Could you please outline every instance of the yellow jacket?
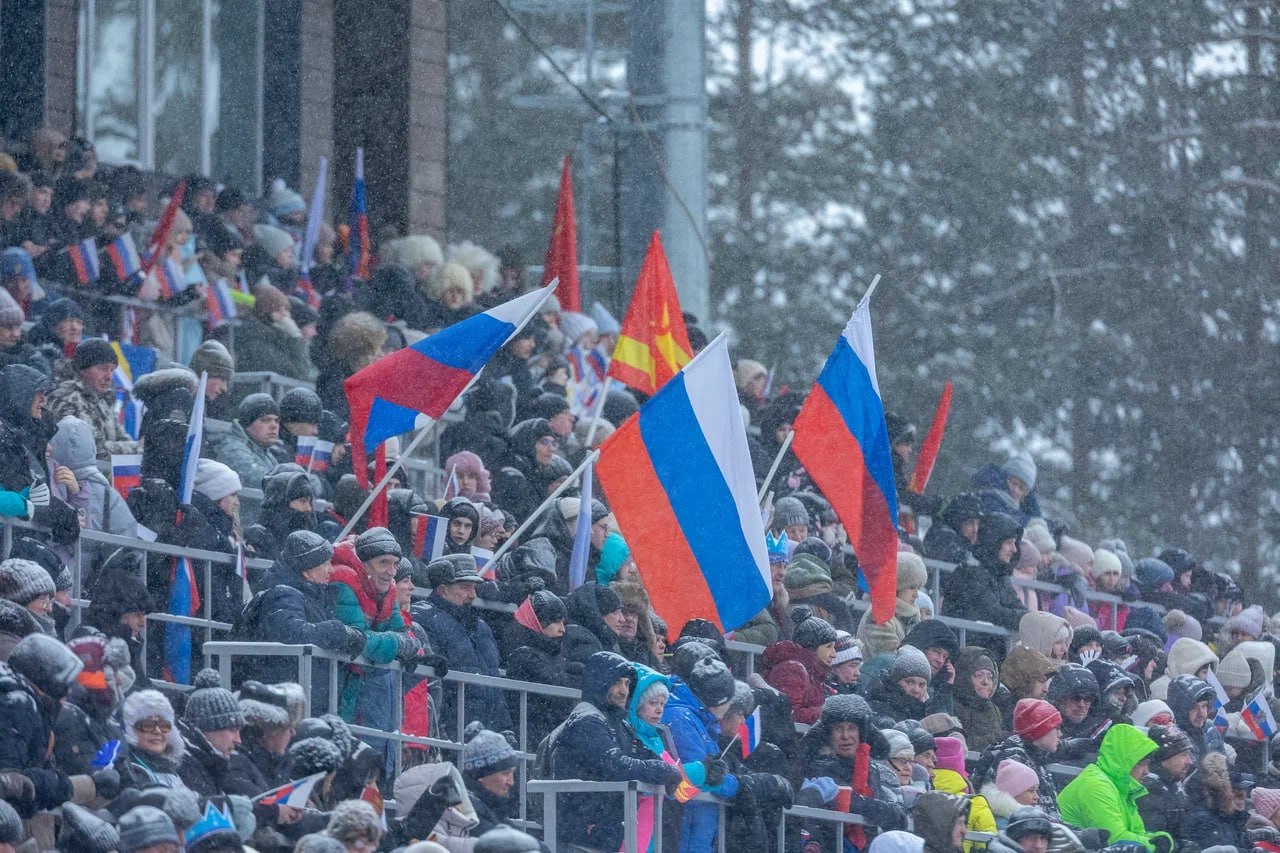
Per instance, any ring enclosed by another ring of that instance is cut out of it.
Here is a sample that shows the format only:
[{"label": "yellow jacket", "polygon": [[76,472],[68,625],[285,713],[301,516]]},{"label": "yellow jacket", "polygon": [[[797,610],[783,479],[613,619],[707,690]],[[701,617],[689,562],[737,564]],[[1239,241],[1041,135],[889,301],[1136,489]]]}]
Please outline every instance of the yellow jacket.
[{"label": "yellow jacket", "polygon": [[[968,825],[968,831],[994,834],[998,832],[995,818],[985,798],[980,795],[973,795],[972,787],[966,779],[955,771],[946,769],[935,769],[932,781],[935,790],[954,795],[971,795]],[[963,846],[965,853],[970,853],[975,842],[965,841]]]}]

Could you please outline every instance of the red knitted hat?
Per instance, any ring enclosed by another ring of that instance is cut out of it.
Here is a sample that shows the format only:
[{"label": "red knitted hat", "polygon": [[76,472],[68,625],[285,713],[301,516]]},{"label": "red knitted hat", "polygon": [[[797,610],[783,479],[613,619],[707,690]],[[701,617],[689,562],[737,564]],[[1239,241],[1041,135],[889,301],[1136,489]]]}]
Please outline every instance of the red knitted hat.
[{"label": "red knitted hat", "polygon": [[1059,711],[1049,702],[1039,699],[1023,698],[1016,704],[1013,716],[1013,729],[1024,741],[1031,742],[1040,738],[1062,724],[1063,719]]}]

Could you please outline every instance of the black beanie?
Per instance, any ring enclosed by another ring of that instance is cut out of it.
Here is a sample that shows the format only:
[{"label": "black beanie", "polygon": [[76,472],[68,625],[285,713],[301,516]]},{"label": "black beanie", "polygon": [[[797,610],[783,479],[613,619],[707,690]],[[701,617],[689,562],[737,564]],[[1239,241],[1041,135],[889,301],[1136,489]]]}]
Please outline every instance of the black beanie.
[{"label": "black beanie", "polygon": [[736,687],[735,679],[723,661],[714,655],[701,658],[693,664],[686,682],[693,693],[703,704],[709,708],[724,704],[732,700]]},{"label": "black beanie", "polygon": [[547,590],[540,590],[530,595],[530,602],[540,625],[546,626],[556,622],[564,622],[567,618],[567,610],[565,604],[557,595]]},{"label": "black beanie", "polygon": [[317,394],[309,388],[294,388],[284,394],[279,403],[279,411],[282,422],[290,422],[314,424],[318,424],[320,420],[322,411],[322,404]]},{"label": "black beanie", "polygon": [[299,530],[289,534],[284,543],[278,558],[279,562],[285,567],[300,574],[321,565],[327,560],[332,559],[334,552],[332,545],[321,536],[309,530]]},{"label": "black beanie", "polygon": [[279,406],[271,396],[265,393],[254,393],[245,397],[239,405],[237,412],[237,420],[242,427],[247,427],[261,417],[272,415],[279,416],[280,412]]},{"label": "black beanie", "polygon": [[102,364],[118,365],[118,357],[108,341],[96,338],[88,338],[81,341],[77,347],[72,362],[74,369],[78,371],[87,369]]},{"label": "black beanie", "polygon": [[808,607],[798,607],[793,610],[792,616],[794,627],[792,640],[799,645],[812,650],[828,643],[836,643],[838,636],[835,628],[825,620],[814,615]]},{"label": "black beanie", "polygon": [[622,609],[622,601],[617,592],[607,585],[597,584],[595,591],[595,596],[598,612],[601,616]]}]

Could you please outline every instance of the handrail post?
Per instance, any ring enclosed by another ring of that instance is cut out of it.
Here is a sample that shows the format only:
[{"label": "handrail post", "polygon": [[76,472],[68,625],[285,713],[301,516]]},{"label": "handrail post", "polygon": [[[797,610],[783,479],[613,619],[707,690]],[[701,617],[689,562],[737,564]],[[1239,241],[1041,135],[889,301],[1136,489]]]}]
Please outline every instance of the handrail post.
[{"label": "handrail post", "polygon": [[[404,668],[400,666],[394,669],[395,677],[395,692],[393,696],[393,731],[399,732],[404,729],[403,711],[404,707]],[[403,758],[404,744],[400,742],[389,739],[385,742],[394,750],[393,767],[397,779],[403,768]]]},{"label": "handrail post", "polygon": [[553,791],[543,792],[543,831],[544,841],[549,848],[555,851],[558,847],[557,826],[557,794]]},{"label": "handrail post", "polygon": [[457,715],[457,741],[460,743],[464,742],[464,732],[466,724],[465,703],[465,698],[466,682],[456,682]]},{"label": "handrail post", "polygon": [[[519,692],[519,713],[518,730],[519,746],[522,753],[529,752],[527,744],[527,716],[528,692],[522,688]],[[522,791],[526,790],[528,778],[527,761],[523,760],[519,762],[519,784]],[[520,816],[521,820],[527,819],[527,796],[520,796]]]},{"label": "handrail post", "polygon": [[637,820],[637,791],[635,781],[630,781],[624,793],[624,850],[628,853],[638,853]]},{"label": "handrail post", "polygon": [[[82,616],[83,584],[82,580],[83,564],[83,545],[79,537],[77,537],[74,550],[74,556],[71,567],[72,581],[72,593],[73,603],[66,636],[71,636],[82,622]],[[6,548],[6,559],[8,553]]]},{"label": "handrail post", "polygon": [[[306,648],[299,659],[299,683],[305,697],[305,705],[308,715],[311,715],[312,697],[312,668],[313,656],[310,648]],[[336,666],[336,662],[330,662],[331,668]]]}]

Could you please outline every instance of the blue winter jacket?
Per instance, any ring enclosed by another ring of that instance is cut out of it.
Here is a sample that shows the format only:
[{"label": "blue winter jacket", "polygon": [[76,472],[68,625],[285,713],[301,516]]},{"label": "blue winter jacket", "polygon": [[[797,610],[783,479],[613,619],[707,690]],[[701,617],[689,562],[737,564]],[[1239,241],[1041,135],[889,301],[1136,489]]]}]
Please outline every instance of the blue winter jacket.
[{"label": "blue winter jacket", "polygon": [[[447,658],[450,669],[493,676],[500,676],[498,648],[492,630],[473,608],[454,605],[433,592],[425,601],[416,602],[411,609],[412,619],[425,630],[432,649]],[[496,688],[471,686],[465,690],[466,722],[480,720],[488,730],[499,731],[512,729],[512,723],[502,691]],[[453,737],[461,734],[457,729],[457,688],[454,682],[445,682],[438,716],[442,731]]]},{"label": "blue winter jacket", "polygon": [[[694,695],[689,686],[677,677],[671,677],[672,691],[663,715],[663,722],[670,730],[681,762],[698,762],[708,757],[715,758],[720,754],[717,742],[720,732],[719,724],[715,717]],[[715,804],[690,802],[684,805],[681,817],[679,853],[702,853],[714,850],[718,824],[718,808]],[[739,783],[735,775],[729,773],[719,787],[707,791],[726,800],[732,798],[738,793]]]}]

